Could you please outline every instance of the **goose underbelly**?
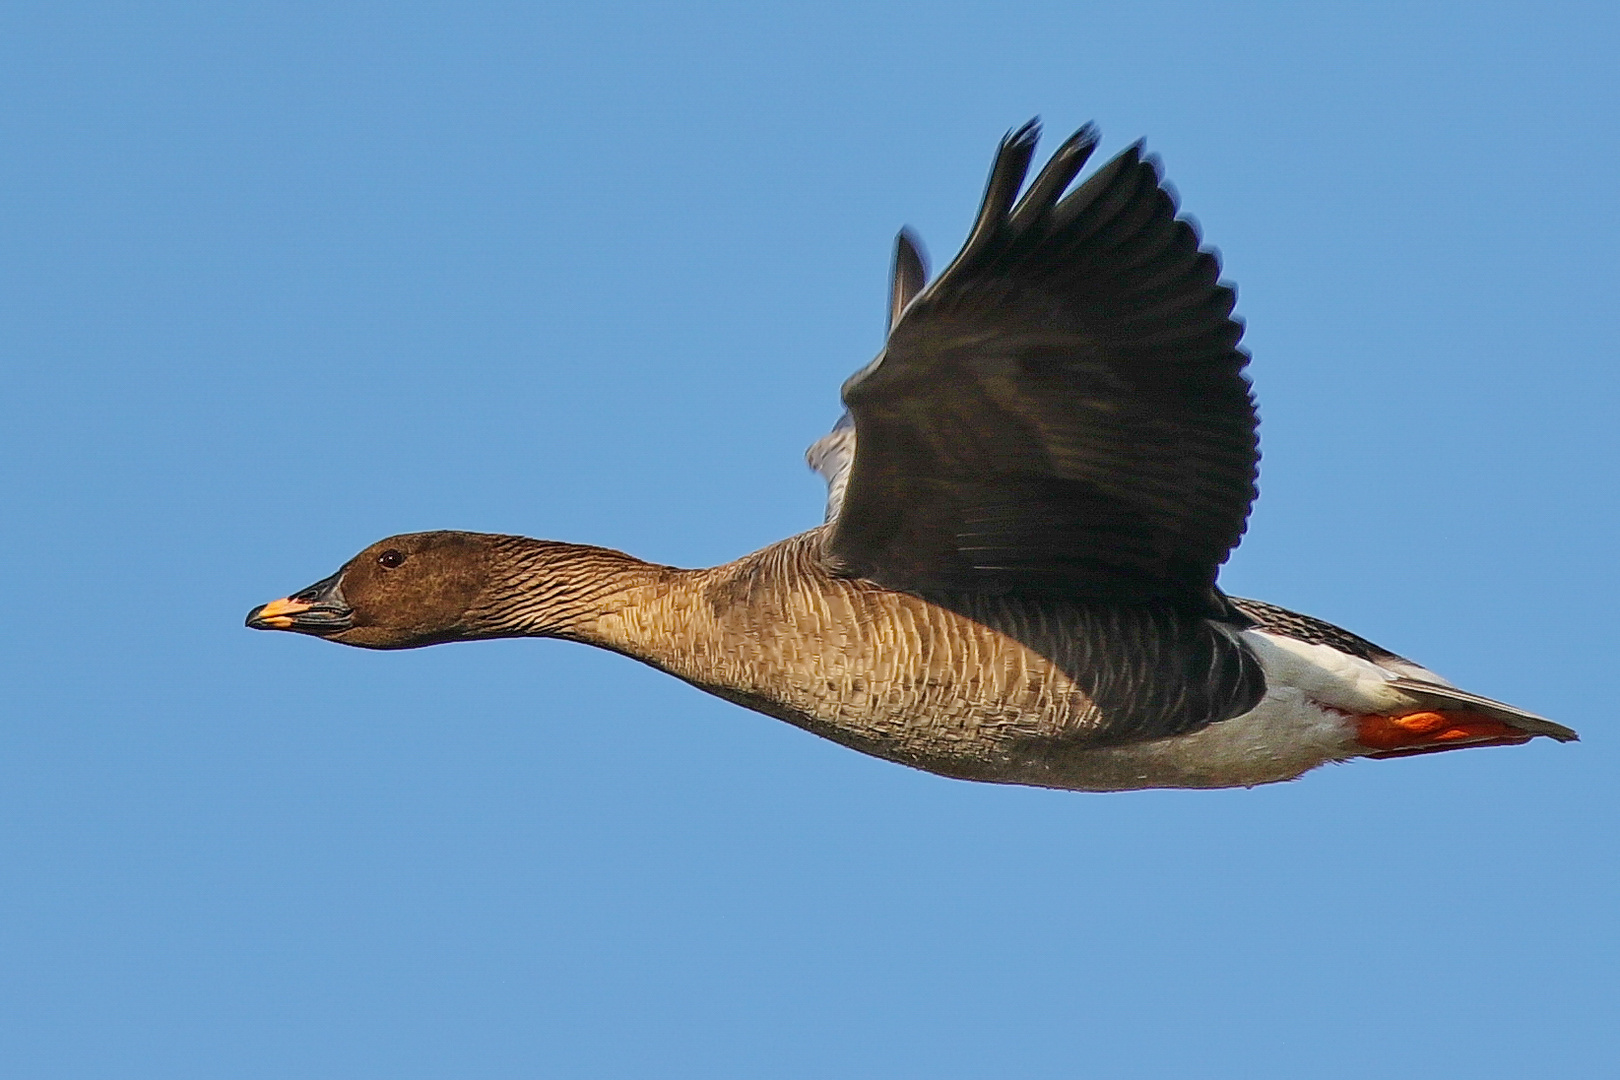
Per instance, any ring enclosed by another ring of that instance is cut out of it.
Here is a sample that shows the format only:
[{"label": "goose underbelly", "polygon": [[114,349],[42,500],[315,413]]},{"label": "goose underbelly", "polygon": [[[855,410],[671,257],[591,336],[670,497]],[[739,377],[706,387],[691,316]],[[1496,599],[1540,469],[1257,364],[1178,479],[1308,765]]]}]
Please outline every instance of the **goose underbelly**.
[{"label": "goose underbelly", "polygon": [[[1400,716],[1420,705],[1390,685],[1393,672],[1342,650],[1263,630],[1189,627],[1154,614],[989,598],[952,607],[801,567],[797,573],[716,575],[703,604],[674,621],[683,630],[661,655],[623,649],[712,693],[873,756],[955,778],[1092,791],[1250,786],[1292,779],[1322,764],[1368,754],[1357,723],[1366,716]],[[1179,734],[1131,740],[1128,730],[1152,731],[1130,715],[1138,706]],[[1220,688],[1253,686],[1240,702]],[[1221,707],[1227,719],[1203,721]]]},{"label": "goose underbelly", "polygon": [[1292,779],[1328,761],[1343,761],[1367,752],[1357,741],[1356,714],[1395,703],[1381,688],[1387,678],[1373,664],[1309,645],[1303,653],[1262,633],[1247,643],[1267,673],[1266,693],[1254,709],[1187,734],[1122,745],[1088,746],[1087,730],[1098,721],[1097,709],[1061,672],[1035,655],[1007,646],[996,676],[967,683],[932,668],[933,677],[879,663],[856,672],[844,665],[854,651],[839,651],[836,666],[815,665],[823,680],[788,679],[766,692],[693,680],[710,692],[869,754],[954,778],[1091,791],[1250,786]]},{"label": "goose underbelly", "polygon": [[[1258,785],[1293,779],[1321,765],[1367,755],[1377,749],[1366,741],[1368,721],[1396,720],[1419,705],[1390,683],[1391,672],[1377,664],[1332,647],[1259,630],[1247,630],[1240,635],[1259,661],[1266,678],[1266,694],[1251,711],[1187,734],[1141,743],[1083,751],[1049,763],[1048,778],[1020,781],[1081,790],[1123,790],[1154,787],[1209,788]],[[1405,667],[1436,683],[1446,682],[1437,675],[1403,661]]]},{"label": "goose underbelly", "polygon": [[864,751],[947,775],[988,781],[1093,791],[1251,786],[1293,779],[1321,765],[1365,755],[1369,748],[1358,740],[1358,718],[1371,714],[1398,713],[1412,702],[1388,684],[1389,674],[1375,664],[1325,646],[1308,644],[1260,630],[1241,634],[1266,674],[1266,692],[1254,709],[1186,734],[1122,745],[1089,748],[1074,723],[1082,719],[1072,698],[1047,680],[1043,693],[1017,701],[979,701],[942,710],[939,702],[915,701],[874,728],[869,712],[858,733],[826,716],[818,718],[790,717],[794,722]]},{"label": "goose underbelly", "polygon": [[1251,786],[1293,779],[1325,763],[1346,760],[1368,752],[1357,740],[1357,724],[1351,713],[1316,702],[1295,686],[1279,685],[1249,712],[1187,734],[1126,745],[1090,748],[1040,709],[975,707],[944,710],[927,707],[897,711],[875,722],[871,712],[856,718],[835,710],[808,711],[732,691],[710,691],[868,754],[954,778],[1085,791],[1115,791],[1154,788],[1214,788]]},{"label": "goose underbelly", "polygon": [[1311,644],[1264,631],[1248,630],[1239,635],[1259,661],[1267,683],[1264,698],[1248,712],[1183,735],[1140,743],[1082,751],[1053,764],[1048,785],[1084,790],[1122,790],[1163,787],[1210,788],[1259,785],[1293,779],[1325,763],[1349,760],[1368,751],[1358,740],[1358,715],[1400,709],[1403,696],[1388,686],[1389,674],[1373,663],[1323,645]]},{"label": "goose underbelly", "polygon": [[1259,705],[1249,712],[1187,734],[1123,746],[1098,748],[1057,755],[1045,763],[1033,762],[1015,782],[1087,791],[1112,791],[1151,788],[1214,788],[1251,786],[1293,779],[1325,763],[1347,760],[1367,752],[1356,741],[1357,727],[1351,715],[1311,700],[1296,688],[1284,687],[1269,691]]}]

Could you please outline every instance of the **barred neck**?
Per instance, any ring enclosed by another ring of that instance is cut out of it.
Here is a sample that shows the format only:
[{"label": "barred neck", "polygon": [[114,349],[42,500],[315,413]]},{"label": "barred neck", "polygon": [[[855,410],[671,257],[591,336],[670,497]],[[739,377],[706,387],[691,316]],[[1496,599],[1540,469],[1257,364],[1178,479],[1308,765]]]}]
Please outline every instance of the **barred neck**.
[{"label": "barred neck", "polygon": [[540,636],[603,644],[596,627],[603,616],[610,615],[663,590],[678,572],[670,567],[649,563],[611,549],[509,536],[496,545],[491,561],[490,578],[477,602],[465,613],[464,622],[473,635],[487,637]]}]

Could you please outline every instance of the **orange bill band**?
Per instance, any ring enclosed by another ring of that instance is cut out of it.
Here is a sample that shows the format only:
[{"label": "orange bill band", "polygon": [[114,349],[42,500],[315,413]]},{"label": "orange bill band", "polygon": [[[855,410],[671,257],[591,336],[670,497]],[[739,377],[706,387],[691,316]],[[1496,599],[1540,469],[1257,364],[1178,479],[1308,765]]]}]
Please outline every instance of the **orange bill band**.
[{"label": "orange bill band", "polygon": [[308,610],[312,605],[306,602],[294,600],[290,598],[281,598],[268,603],[254,613],[254,620],[282,630],[291,627],[294,621],[293,616]]}]

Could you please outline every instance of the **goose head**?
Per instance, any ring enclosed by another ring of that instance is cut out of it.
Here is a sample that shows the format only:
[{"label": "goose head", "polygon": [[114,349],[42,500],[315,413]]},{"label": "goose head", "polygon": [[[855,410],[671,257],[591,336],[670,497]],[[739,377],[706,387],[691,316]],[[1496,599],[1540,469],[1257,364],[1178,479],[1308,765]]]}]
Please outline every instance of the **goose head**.
[{"label": "goose head", "polygon": [[437,531],[392,536],[368,546],[332,575],[286,597],[256,607],[248,614],[246,625],[253,629],[294,631],[354,646],[378,649],[410,648],[465,638],[491,636],[478,612],[501,563],[502,541],[510,538],[467,532]]}]

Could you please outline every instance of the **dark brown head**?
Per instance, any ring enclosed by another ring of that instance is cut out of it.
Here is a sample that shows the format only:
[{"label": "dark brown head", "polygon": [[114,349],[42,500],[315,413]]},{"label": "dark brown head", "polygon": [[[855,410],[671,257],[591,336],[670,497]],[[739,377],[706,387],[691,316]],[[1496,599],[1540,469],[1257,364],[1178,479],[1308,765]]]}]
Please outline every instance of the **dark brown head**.
[{"label": "dark brown head", "polygon": [[297,593],[251,610],[245,623],[249,628],[298,631],[349,645],[380,649],[409,648],[490,634],[467,616],[485,591],[503,548],[516,538],[477,533],[438,531],[394,536],[371,545],[348,562],[337,573]]}]

